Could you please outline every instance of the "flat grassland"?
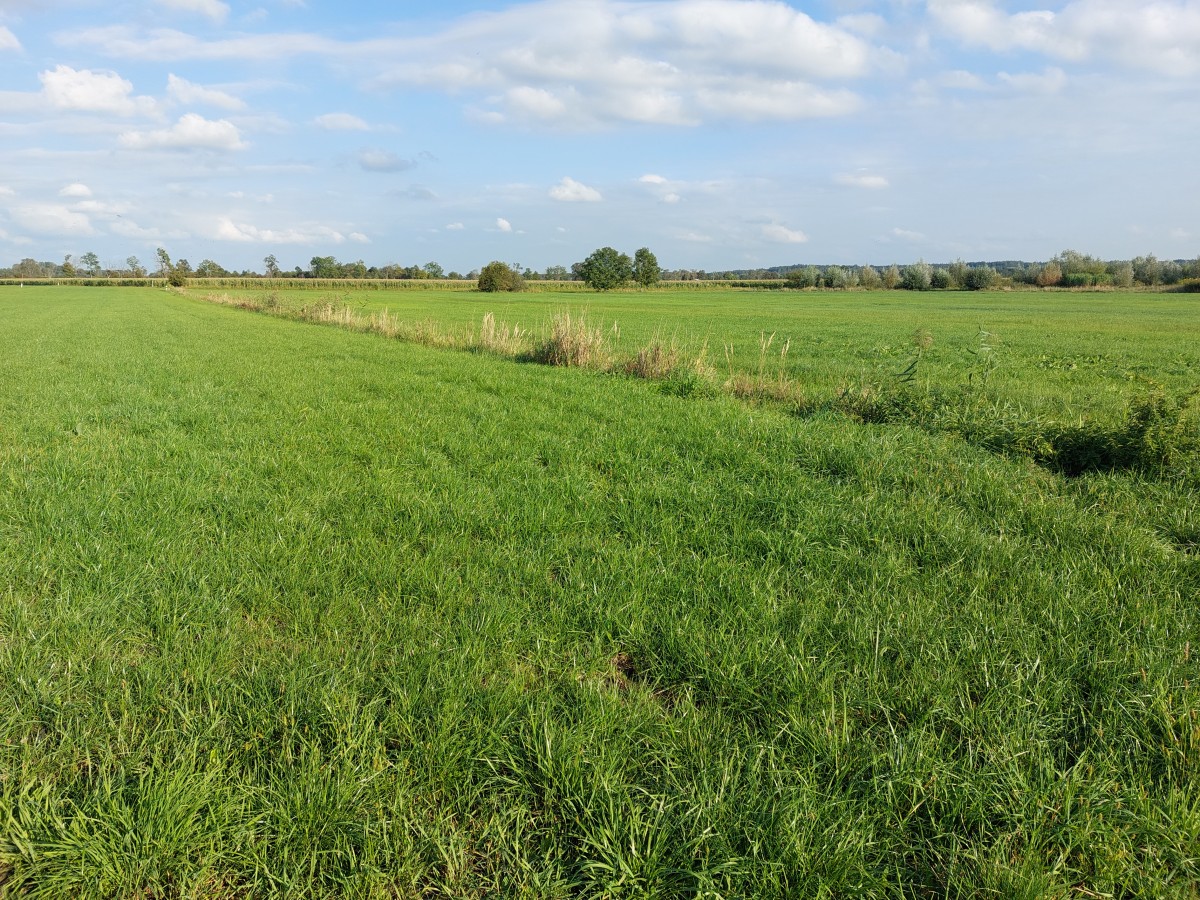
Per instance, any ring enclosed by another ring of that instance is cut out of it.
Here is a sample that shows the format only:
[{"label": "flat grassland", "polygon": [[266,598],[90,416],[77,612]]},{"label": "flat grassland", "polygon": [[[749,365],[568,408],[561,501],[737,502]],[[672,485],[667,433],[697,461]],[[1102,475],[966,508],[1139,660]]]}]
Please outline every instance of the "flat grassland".
[{"label": "flat grassland", "polygon": [[[538,330],[561,308],[581,309],[625,357],[657,335],[693,358],[708,344],[710,374],[655,380],[529,364],[486,352],[462,353],[248,312],[154,289],[0,288],[0,821],[0,896],[105,898],[384,897],[1194,897],[1200,889],[1200,481],[1197,465],[1200,303],[1169,295],[644,294],[510,298],[416,292],[338,298],[446,329],[477,329],[484,313]],[[786,380],[790,390],[730,396],[737,378]]]}]

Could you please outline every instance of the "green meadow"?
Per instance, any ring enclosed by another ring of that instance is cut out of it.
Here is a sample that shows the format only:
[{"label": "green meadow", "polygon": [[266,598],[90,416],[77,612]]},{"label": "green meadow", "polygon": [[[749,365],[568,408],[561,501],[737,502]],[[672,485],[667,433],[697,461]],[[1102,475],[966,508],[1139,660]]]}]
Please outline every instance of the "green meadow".
[{"label": "green meadow", "polygon": [[[1,288],[0,301],[0,898],[1197,897],[1200,877],[1200,304],[1186,295],[1097,293],[877,294],[730,291],[490,296],[445,290],[253,297],[257,312],[149,288]],[[607,365],[575,368],[529,363],[567,310],[603,335]],[[406,341],[297,319],[311,305],[413,324]],[[672,371],[630,378],[627,363],[655,341],[678,352]],[[484,314],[529,332],[511,353],[481,344]]]}]

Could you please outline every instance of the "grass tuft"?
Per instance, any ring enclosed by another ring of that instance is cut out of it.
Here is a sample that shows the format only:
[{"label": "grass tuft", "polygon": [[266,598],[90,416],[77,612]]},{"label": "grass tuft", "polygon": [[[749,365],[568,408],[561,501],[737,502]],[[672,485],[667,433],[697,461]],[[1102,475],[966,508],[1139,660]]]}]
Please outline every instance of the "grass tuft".
[{"label": "grass tuft", "polygon": [[548,335],[533,348],[532,357],[533,361],[552,366],[604,369],[611,363],[611,354],[602,328],[589,326],[584,313],[573,317],[569,311],[555,314],[551,321]]}]

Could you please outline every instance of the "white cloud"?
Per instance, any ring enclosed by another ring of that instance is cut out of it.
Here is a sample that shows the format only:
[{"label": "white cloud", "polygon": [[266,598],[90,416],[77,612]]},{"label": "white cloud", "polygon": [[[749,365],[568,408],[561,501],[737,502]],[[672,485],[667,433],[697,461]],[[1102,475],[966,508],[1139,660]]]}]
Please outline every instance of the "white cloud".
[{"label": "white cloud", "polygon": [[889,26],[887,22],[882,16],[871,13],[843,15],[836,20],[836,25],[841,28],[864,37],[872,39],[882,38],[887,33]]},{"label": "white cloud", "polygon": [[88,198],[92,196],[92,191],[87,185],[76,182],[64,186],[59,192],[59,196],[75,198]]},{"label": "white cloud", "polygon": [[0,25],[0,51],[7,50],[21,50],[21,44],[14,34],[6,27]]},{"label": "white cloud", "polygon": [[393,152],[376,149],[363,150],[359,155],[360,167],[367,171],[378,172],[397,172],[409,170],[417,165],[416,160],[403,158]]},{"label": "white cloud", "polygon": [[944,88],[967,90],[984,90],[988,88],[985,81],[977,75],[965,70],[953,70],[941,74],[937,79],[937,84]]},{"label": "white cloud", "polygon": [[663,185],[667,184],[668,182],[666,178],[660,175],[654,174],[645,174],[639,178],[639,182],[648,184]]},{"label": "white cloud", "polygon": [[808,242],[808,237],[804,232],[791,229],[779,224],[763,225],[761,230],[762,236],[768,240],[779,243],[796,244]]},{"label": "white cloud", "polygon": [[680,202],[681,198],[679,194],[673,192],[669,192],[662,196],[662,202],[668,204],[675,204]]},{"label": "white cloud", "polygon": [[251,224],[235,222],[230,217],[220,217],[210,231],[210,236],[216,240],[244,243],[285,244],[308,244],[327,243],[340,244],[346,242],[346,236],[327,226],[311,225],[278,229],[263,229]]},{"label": "white cloud", "polygon": [[201,15],[206,17],[217,23],[224,22],[231,8],[220,0],[158,0],[159,5],[175,11]]},{"label": "white cloud", "polygon": [[15,207],[11,211],[11,218],[25,230],[42,235],[56,236],[67,235],[92,235],[96,232],[86,214],[73,211],[64,206],[49,204],[35,204]]},{"label": "white cloud", "polygon": [[465,225],[461,222],[455,222],[449,224],[445,226],[445,230],[450,231],[461,231],[465,229]]},{"label": "white cloud", "polygon": [[549,196],[555,200],[567,202],[598,202],[603,199],[601,193],[597,190],[568,177],[564,177],[559,184],[550,189]]},{"label": "white cloud", "polygon": [[169,128],[149,131],[134,131],[122,133],[117,140],[123,147],[136,150],[193,150],[198,149],[228,151],[242,149],[246,146],[236,126],[226,120],[208,120],[195,113],[182,115],[175,125]]},{"label": "white cloud", "polygon": [[502,232],[507,233],[511,233],[513,229],[512,225],[507,219],[501,218],[496,218],[496,227]]},{"label": "white cloud", "polygon": [[1049,67],[1041,73],[1030,73],[1010,74],[1006,72],[998,72],[998,79],[1019,91],[1025,93],[1054,94],[1059,92],[1066,84],[1068,78],[1062,69],[1055,67]]},{"label": "white cloud", "polygon": [[56,35],[61,44],[85,45],[116,58],[150,60],[274,60],[310,55],[373,72],[369,86],[431,88],[462,96],[476,121],[494,123],[523,122],[578,129],[628,122],[689,126],[711,119],[784,120],[846,114],[861,107],[861,99],[839,84],[896,66],[896,53],[870,44],[857,34],[879,31],[877,17],[856,16],[826,24],[778,0],[537,0],[461,17],[442,29],[351,42],[313,34],[253,34],[209,40],[174,30],[107,26]]},{"label": "white cloud", "polygon": [[962,41],[999,51],[1030,50],[1061,59],[1079,61],[1095,58],[1111,59],[1125,65],[1183,77],[1200,73],[1200,5],[1194,0],[1153,0],[1144,3],[1133,0],[1075,0],[1056,11],[1034,10],[1008,14],[989,0],[928,0],[930,14],[943,30]]},{"label": "white cloud", "polygon": [[0,185],[0,196],[15,196],[15,191],[11,187]]},{"label": "white cloud", "polygon": [[66,65],[58,65],[55,69],[41,72],[38,77],[43,86],[43,96],[50,105],[58,110],[88,112],[128,116],[153,114],[158,106],[152,98],[132,95],[133,85],[114,72],[101,72],[89,70],[76,70]]},{"label": "white cloud", "polygon": [[359,232],[351,232],[348,236],[349,240],[358,243],[369,244],[371,242],[369,237]]},{"label": "white cloud", "polygon": [[835,183],[844,186],[869,189],[882,189],[890,186],[885,176],[861,173],[857,174],[839,174],[834,177]]},{"label": "white cloud", "polygon": [[223,91],[198,85],[181,78],[173,74],[168,74],[168,95],[178,103],[188,105],[203,104],[236,111],[244,109],[246,105],[243,100]]},{"label": "white cloud", "polygon": [[923,233],[896,227],[891,230],[891,235],[902,240],[916,242],[920,242],[926,240],[926,235]]},{"label": "white cloud", "polygon": [[368,131],[371,127],[362,119],[349,113],[337,112],[324,114],[316,117],[312,123],[327,131]]}]

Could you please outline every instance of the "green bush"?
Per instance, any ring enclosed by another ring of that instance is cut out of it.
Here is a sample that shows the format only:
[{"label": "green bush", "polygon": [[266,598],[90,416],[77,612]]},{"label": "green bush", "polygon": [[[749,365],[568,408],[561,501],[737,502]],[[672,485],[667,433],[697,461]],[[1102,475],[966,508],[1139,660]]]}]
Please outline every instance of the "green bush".
[{"label": "green bush", "polygon": [[525,282],[523,277],[516,269],[501,261],[494,261],[483,267],[478,280],[478,290],[485,292],[513,292],[525,290]]}]

